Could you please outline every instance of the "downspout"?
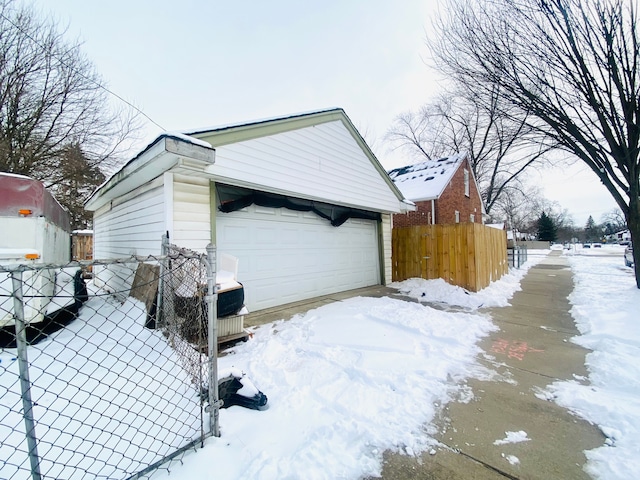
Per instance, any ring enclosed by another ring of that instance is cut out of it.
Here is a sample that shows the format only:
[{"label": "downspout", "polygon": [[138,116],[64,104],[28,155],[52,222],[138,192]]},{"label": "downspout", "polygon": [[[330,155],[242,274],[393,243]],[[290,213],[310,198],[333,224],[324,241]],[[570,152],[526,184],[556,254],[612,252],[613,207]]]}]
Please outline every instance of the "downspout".
[{"label": "downspout", "polygon": [[436,221],[435,220],[435,201],[433,198],[431,201],[432,220],[432,224],[435,225]]}]

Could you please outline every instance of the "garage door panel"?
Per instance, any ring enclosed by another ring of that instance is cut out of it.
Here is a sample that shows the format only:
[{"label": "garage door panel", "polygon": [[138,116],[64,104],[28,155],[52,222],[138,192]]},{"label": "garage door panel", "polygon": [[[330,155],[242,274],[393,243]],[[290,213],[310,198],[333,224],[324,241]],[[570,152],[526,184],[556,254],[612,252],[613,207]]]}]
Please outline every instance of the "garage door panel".
[{"label": "garage door panel", "polygon": [[220,253],[228,253],[239,257],[239,280],[244,284],[246,303],[251,311],[345,290],[378,284],[380,280],[376,221],[350,220],[339,227],[332,227],[328,221],[310,212],[297,212],[289,210],[251,206],[238,212],[228,213],[218,213],[216,226],[217,236],[216,242]]},{"label": "garage door panel", "polygon": [[258,206],[253,206],[253,210],[257,215],[268,216],[276,216],[276,214],[275,209],[271,208]]}]

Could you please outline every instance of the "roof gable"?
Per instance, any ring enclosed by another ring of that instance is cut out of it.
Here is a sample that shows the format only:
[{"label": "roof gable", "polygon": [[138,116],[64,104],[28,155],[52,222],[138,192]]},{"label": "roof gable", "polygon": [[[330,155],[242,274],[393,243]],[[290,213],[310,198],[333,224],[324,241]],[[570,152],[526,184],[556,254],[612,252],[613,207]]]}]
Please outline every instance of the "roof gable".
[{"label": "roof gable", "polygon": [[390,177],[406,198],[414,202],[419,201],[430,200],[439,198],[457,170],[463,163],[467,155],[463,153],[442,158],[437,160],[429,160],[415,164],[394,169],[389,171]]},{"label": "roof gable", "polygon": [[330,109],[226,126],[186,132],[216,147],[218,161],[208,170],[220,182],[275,193],[295,196],[306,199],[323,201],[351,207],[384,212],[396,212],[414,208],[406,203],[404,197],[342,109]]}]

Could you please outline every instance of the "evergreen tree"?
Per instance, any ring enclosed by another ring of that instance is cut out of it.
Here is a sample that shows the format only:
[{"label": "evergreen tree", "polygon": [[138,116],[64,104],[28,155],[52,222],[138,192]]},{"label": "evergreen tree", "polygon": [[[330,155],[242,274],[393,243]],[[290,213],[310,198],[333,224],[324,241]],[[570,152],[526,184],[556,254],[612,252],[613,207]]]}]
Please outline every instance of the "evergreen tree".
[{"label": "evergreen tree", "polygon": [[593,218],[590,215],[585,226],[585,231],[584,233],[586,242],[592,242],[600,240],[600,231]]},{"label": "evergreen tree", "polygon": [[557,229],[552,219],[543,211],[538,221],[538,239],[541,241],[548,241],[552,242],[556,240],[557,234]]}]

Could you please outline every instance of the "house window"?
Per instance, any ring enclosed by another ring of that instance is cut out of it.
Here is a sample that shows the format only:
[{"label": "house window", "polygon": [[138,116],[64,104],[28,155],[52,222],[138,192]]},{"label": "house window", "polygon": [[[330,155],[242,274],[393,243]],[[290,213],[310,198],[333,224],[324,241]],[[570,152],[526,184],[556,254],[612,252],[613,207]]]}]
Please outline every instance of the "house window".
[{"label": "house window", "polygon": [[474,214],[470,214],[470,222],[473,223],[475,222],[475,216]]},{"label": "house window", "polygon": [[470,197],[470,180],[469,171],[468,169],[464,169],[464,186],[465,196]]},{"label": "house window", "polygon": [[455,213],[455,223],[460,223],[460,212],[456,210]]}]

